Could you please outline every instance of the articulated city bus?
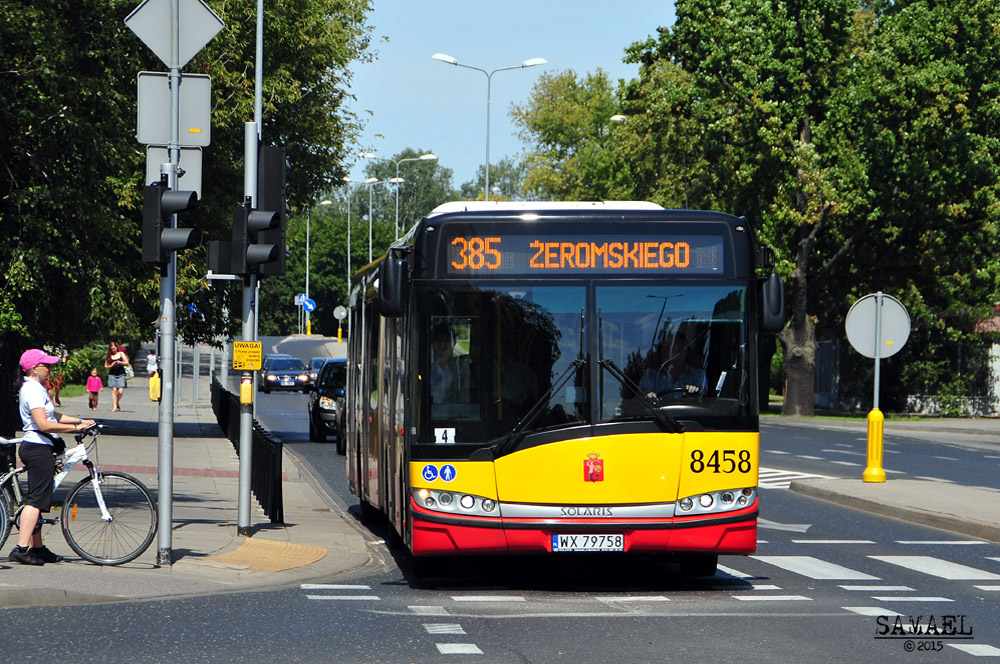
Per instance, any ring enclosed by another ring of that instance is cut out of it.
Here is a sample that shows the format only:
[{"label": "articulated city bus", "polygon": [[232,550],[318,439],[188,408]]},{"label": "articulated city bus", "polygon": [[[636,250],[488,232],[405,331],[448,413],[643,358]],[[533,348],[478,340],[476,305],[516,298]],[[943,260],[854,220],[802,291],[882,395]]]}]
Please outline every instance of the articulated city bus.
[{"label": "articulated city bus", "polygon": [[347,418],[348,482],[366,520],[382,514],[415,557],[479,554],[557,554],[579,552],[674,555],[688,574],[714,574],[720,554],[748,554],[756,551],[759,445],[756,348],[759,333],[778,331],[784,322],[784,284],[770,270],[774,254],[755,243],[748,220],[719,212],[666,210],[651,203],[458,203],[443,204],[413,227],[385,256],[360,271],[351,295],[351,328]]}]

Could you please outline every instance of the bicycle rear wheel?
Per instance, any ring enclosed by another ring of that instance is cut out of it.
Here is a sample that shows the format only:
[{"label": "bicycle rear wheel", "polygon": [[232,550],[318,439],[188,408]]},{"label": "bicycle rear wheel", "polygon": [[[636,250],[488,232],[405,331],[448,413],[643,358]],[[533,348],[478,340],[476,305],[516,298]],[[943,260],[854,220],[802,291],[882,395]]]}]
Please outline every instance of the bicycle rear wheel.
[{"label": "bicycle rear wheel", "polygon": [[100,565],[117,565],[131,561],[143,553],[150,545],[156,533],[157,515],[155,503],[148,489],[137,479],[124,473],[109,472],[101,474],[100,489],[105,505],[112,518],[110,522],[103,519],[91,478],[82,479],[71,491],[64,502],[60,521],[64,537],[71,548],[84,559]]}]

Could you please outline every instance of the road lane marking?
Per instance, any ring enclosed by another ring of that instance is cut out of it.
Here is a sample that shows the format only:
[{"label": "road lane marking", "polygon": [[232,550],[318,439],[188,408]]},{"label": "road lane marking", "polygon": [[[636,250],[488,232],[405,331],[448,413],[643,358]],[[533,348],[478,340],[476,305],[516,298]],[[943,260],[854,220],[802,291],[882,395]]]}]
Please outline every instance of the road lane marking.
[{"label": "road lane marking", "polygon": [[867,556],[870,558],[948,580],[989,580],[1000,579],[1000,575],[971,567],[928,556]]},{"label": "road lane marking", "polygon": [[821,539],[809,540],[803,540],[793,539],[792,542],[798,544],[875,544],[875,542],[870,540],[839,540],[835,539],[825,540]]},{"label": "road lane marking", "polygon": [[465,635],[466,633],[460,624],[448,623],[426,623],[422,625],[429,634],[440,635]]},{"label": "road lane marking", "polygon": [[305,598],[312,600],[345,601],[376,601],[380,600],[380,596],[368,595],[315,595],[307,594]]},{"label": "road lane marking", "polygon": [[879,607],[854,607],[846,606],[840,608],[865,616],[871,616],[875,617],[880,616],[900,616],[901,614]]},{"label": "road lane marking", "polygon": [[640,602],[670,602],[669,598],[662,596],[615,596],[609,597],[595,596],[594,599],[604,602],[613,603]]},{"label": "road lane marking", "polygon": [[789,488],[791,481],[795,480],[814,479],[831,479],[830,476],[762,467],[759,471],[758,488],[781,488],[785,489]]},{"label": "road lane marking", "polygon": [[451,614],[442,606],[408,606],[408,608],[413,614],[428,616],[446,616]]},{"label": "road lane marking", "polygon": [[913,588],[906,586],[885,586],[863,585],[840,585],[839,587],[845,590],[851,591],[874,592],[914,592]]},{"label": "road lane marking", "polygon": [[811,598],[799,595],[732,595],[733,598],[740,601],[812,601]]},{"label": "road lane marking", "polygon": [[470,595],[468,596],[452,596],[452,600],[458,602],[522,602],[526,601],[525,597],[521,596],[482,595]]},{"label": "road lane marking", "polygon": [[996,585],[978,585],[974,587],[980,590],[989,591],[1000,591],[1000,586]]},{"label": "road lane marking", "polygon": [[436,646],[438,650],[441,654],[483,654],[483,651],[479,647],[474,644],[454,643],[437,643]]},{"label": "road lane marking", "polygon": [[333,584],[312,584],[307,583],[299,585],[302,590],[369,590],[372,588],[368,585]]},{"label": "road lane marking", "polygon": [[877,580],[880,578],[809,556],[752,556],[750,557],[803,576],[818,580]]},{"label": "road lane marking", "polygon": [[977,545],[986,544],[987,542],[979,540],[897,540],[896,543],[900,544],[923,545]]},{"label": "road lane marking", "polygon": [[877,601],[888,602],[952,602],[955,600],[937,596],[874,596],[871,598]]},{"label": "road lane marking", "polygon": [[957,644],[947,643],[948,646],[959,650],[971,655],[975,656],[996,657],[1000,656],[1000,648],[985,644]]}]

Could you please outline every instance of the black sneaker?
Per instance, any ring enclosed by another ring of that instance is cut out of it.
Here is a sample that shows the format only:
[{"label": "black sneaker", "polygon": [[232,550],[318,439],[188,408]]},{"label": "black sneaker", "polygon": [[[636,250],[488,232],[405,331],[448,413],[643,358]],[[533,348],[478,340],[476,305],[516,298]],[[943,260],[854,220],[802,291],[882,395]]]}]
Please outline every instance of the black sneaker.
[{"label": "black sneaker", "polygon": [[45,561],[38,557],[32,549],[27,549],[19,547],[15,547],[9,555],[9,561],[26,565],[39,566],[44,565]]},{"label": "black sneaker", "polygon": [[41,548],[30,548],[28,551],[34,553],[36,557],[44,563],[58,563],[64,561],[64,556],[56,554],[50,551],[44,544]]}]

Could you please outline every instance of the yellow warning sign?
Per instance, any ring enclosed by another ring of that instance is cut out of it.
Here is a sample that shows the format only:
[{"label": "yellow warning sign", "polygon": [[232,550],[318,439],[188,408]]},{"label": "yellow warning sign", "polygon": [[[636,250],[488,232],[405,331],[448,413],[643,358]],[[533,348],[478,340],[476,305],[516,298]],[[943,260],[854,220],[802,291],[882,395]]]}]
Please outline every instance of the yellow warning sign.
[{"label": "yellow warning sign", "polygon": [[234,341],[233,348],[233,369],[242,371],[255,370],[260,370],[262,367],[262,342]]}]

